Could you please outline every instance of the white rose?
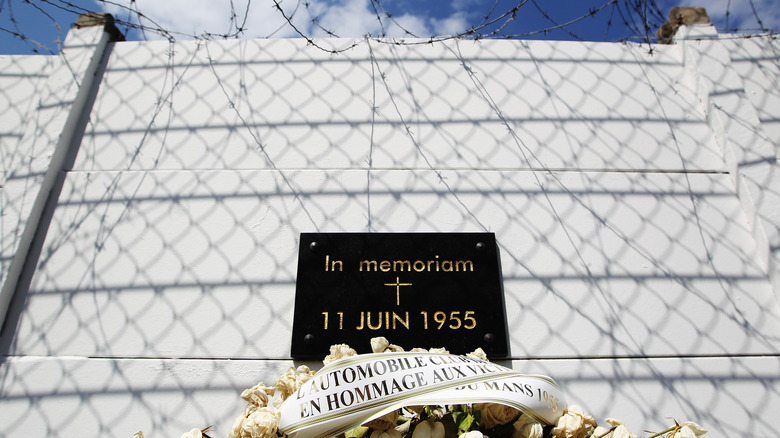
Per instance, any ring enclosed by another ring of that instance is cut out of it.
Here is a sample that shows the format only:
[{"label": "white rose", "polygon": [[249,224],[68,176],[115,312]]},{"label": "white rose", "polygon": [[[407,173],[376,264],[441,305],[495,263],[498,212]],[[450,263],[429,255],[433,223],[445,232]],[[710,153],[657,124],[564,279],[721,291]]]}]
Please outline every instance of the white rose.
[{"label": "white rose", "polygon": [[528,415],[523,415],[513,424],[514,428],[512,438],[543,438],[543,426]]},{"label": "white rose", "polygon": [[388,340],[384,337],[375,337],[370,340],[371,345],[373,353],[383,353],[390,344]]},{"label": "white rose", "polygon": [[202,438],[203,436],[202,432],[199,428],[194,428],[189,431],[181,435],[181,438]]},{"label": "white rose", "polygon": [[394,429],[383,430],[376,430],[371,433],[370,438],[402,438],[402,433]]},{"label": "white rose", "polygon": [[695,438],[696,436],[692,430],[690,428],[686,427],[680,427],[679,429],[675,430],[672,434],[667,437],[669,438]]},{"label": "white rose", "polygon": [[445,431],[444,424],[438,421],[436,421],[433,425],[431,433],[431,438],[445,438]]},{"label": "white rose", "polygon": [[232,429],[227,438],[238,438],[242,437],[242,427],[243,423],[248,415],[254,410],[250,411],[248,406],[242,414],[235,419]]},{"label": "white rose", "polygon": [[466,432],[460,435],[459,438],[486,438],[483,433],[477,430],[473,430],[473,431]]},{"label": "white rose", "polygon": [[277,408],[265,407],[256,410],[250,414],[242,424],[241,428],[242,430],[241,438],[269,438],[275,435],[281,418],[280,412]]},{"label": "white rose", "polygon": [[600,425],[595,428],[593,432],[593,436],[601,438],[629,438],[636,437],[636,435],[631,434],[625,426],[626,425],[622,425],[608,428]]},{"label": "white rose", "polygon": [[397,410],[378,418],[376,418],[364,424],[363,425],[372,429],[377,430],[384,431],[389,429],[394,428],[399,415],[399,411]]},{"label": "white rose", "polygon": [[268,404],[269,396],[273,396],[276,389],[273,387],[266,387],[263,382],[260,382],[252,388],[247,389],[242,392],[241,397],[243,399],[255,407],[263,407]]},{"label": "white rose", "polygon": [[637,438],[637,436],[630,432],[626,426],[621,421],[611,418],[607,418],[605,421],[613,427],[609,428],[598,426],[596,427],[592,435],[613,438]]},{"label": "white rose", "polygon": [[708,431],[697,424],[693,422],[685,422],[676,430],[668,438],[694,438],[697,436],[704,435]]},{"label": "white rose", "polygon": [[345,357],[348,357],[357,355],[357,352],[346,344],[337,344],[330,347],[330,354],[323,359],[323,364],[327,365],[330,363]]},{"label": "white rose", "polygon": [[349,430],[344,433],[345,438],[362,438],[367,437],[367,433],[370,429],[367,427],[362,426],[358,426],[354,428]]},{"label": "white rose", "polygon": [[466,354],[466,357],[477,359],[485,361],[488,361],[486,354],[482,348],[477,348],[476,350],[471,353]]},{"label": "white rose", "polygon": [[636,434],[631,433],[625,425],[622,424],[615,427],[612,432],[612,438],[637,438]]},{"label": "white rose", "polygon": [[585,414],[583,410],[577,406],[569,406],[562,416],[559,419],[556,425],[551,431],[550,436],[556,438],[583,438],[591,436],[596,426],[595,420],[590,416]]},{"label": "white rose", "polygon": [[437,421],[432,424],[428,421],[422,421],[416,426],[411,438],[444,438],[445,434],[444,424],[438,421]]},{"label": "white rose", "polygon": [[442,347],[440,348],[430,348],[428,351],[432,353],[447,354],[449,354],[449,351]]},{"label": "white rose", "polygon": [[275,388],[279,390],[282,401],[287,399],[291,395],[295,393],[299,388],[315,374],[315,372],[310,370],[306,365],[302,365],[295,369],[291,367],[275,382]]},{"label": "white rose", "polygon": [[497,403],[479,403],[474,405],[474,408],[481,411],[483,423],[486,429],[490,429],[498,425],[505,424],[515,419],[521,412],[515,408],[505,405]]},{"label": "white rose", "polygon": [[430,438],[432,428],[431,424],[427,421],[423,421],[416,425],[411,438]]},{"label": "white rose", "polygon": [[407,406],[403,408],[405,409],[412,413],[419,414],[425,410],[425,405],[410,405],[412,406]]},{"label": "white rose", "polygon": [[376,337],[371,339],[372,353],[396,352],[402,352],[404,351],[403,347],[397,346],[399,345],[390,344],[388,340],[384,337]]}]

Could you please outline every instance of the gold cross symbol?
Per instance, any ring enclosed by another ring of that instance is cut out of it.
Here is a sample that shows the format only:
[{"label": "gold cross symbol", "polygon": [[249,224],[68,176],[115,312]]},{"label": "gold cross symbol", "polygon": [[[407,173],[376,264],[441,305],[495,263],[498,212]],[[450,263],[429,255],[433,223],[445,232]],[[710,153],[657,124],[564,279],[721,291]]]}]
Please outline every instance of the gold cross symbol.
[{"label": "gold cross symbol", "polygon": [[386,283],[383,285],[388,286],[395,286],[396,290],[397,301],[397,305],[400,305],[400,287],[403,286],[412,286],[412,283],[401,283],[399,277],[396,277],[396,282],[394,283]]}]

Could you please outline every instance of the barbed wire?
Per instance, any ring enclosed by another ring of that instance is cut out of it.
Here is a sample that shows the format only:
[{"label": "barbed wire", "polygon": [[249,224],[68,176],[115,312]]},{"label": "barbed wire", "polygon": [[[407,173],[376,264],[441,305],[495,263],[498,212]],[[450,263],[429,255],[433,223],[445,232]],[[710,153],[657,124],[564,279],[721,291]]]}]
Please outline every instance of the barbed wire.
[{"label": "barbed wire", "polygon": [[[0,0],[0,16],[7,15],[9,21],[12,25],[13,29],[8,29],[0,25],[0,31],[11,34],[12,36],[20,39],[28,45],[33,53],[40,53],[38,49],[42,49],[52,54],[55,54],[43,43],[35,40],[26,36],[22,30],[20,29],[14,13],[12,4],[10,0]],[[41,14],[43,16],[51,20],[56,25],[58,34],[56,42],[58,47],[61,39],[61,30],[55,19],[52,16],[35,4],[29,3],[31,7],[37,9]]]},{"label": "barbed wire", "polygon": [[[378,33],[369,32],[362,36],[378,42],[400,45],[425,44],[454,39],[516,39],[550,35],[556,32],[574,40],[584,41],[589,40],[573,27],[586,20],[599,16],[605,21],[603,41],[619,26],[623,34],[614,41],[636,41],[649,44],[656,42],[655,31],[667,20],[656,0],[608,0],[590,7],[579,16],[563,21],[539,0],[519,0],[501,8],[502,0],[495,0],[486,12],[478,17],[478,21],[451,35],[421,35],[408,27],[398,17],[403,15],[392,11],[383,0],[369,0],[368,4],[377,21]],[[114,12],[115,23],[125,35],[134,34],[132,39],[144,40],[162,38],[171,41],[193,39],[209,40],[247,38],[250,15],[256,11],[257,0],[242,2],[228,0],[227,30],[223,32],[208,30],[195,34],[167,27],[140,9],[136,1],[98,0],[102,10],[86,7],[70,0],[26,0],[16,3],[16,7],[30,8],[29,13],[36,14],[38,19],[53,23],[59,31],[53,45],[38,41],[20,27],[13,0],[0,0],[0,31],[24,42],[33,53],[47,52],[53,54],[58,52],[61,41],[60,23],[74,20],[83,13],[100,13],[107,10]],[[323,37],[340,37],[339,33],[323,23],[318,11],[313,10],[313,3],[309,0],[297,0],[292,8],[282,4],[282,0],[272,0],[272,8],[282,19],[282,23],[264,37],[271,37],[286,29],[319,49],[332,53],[344,52],[360,44],[361,40],[342,48],[334,49],[318,42]],[[764,24],[755,1],[749,0],[749,4],[760,33],[773,35],[774,31]],[[725,12],[726,31],[755,35],[755,29],[731,28],[731,1],[729,0]],[[538,26],[518,31],[518,18],[526,19],[539,15]]]}]

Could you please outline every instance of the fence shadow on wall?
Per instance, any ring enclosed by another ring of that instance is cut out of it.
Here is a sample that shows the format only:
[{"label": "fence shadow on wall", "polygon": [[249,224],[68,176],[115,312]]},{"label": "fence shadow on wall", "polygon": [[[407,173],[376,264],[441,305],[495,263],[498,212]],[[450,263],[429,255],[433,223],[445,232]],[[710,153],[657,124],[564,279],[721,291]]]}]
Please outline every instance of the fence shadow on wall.
[{"label": "fence shadow on wall", "polygon": [[[760,401],[777,395],[777,373],[757,371],[738,359],[777,352],[778,307],[771,288],[757,263],[751,234],[705,117],[695,103],[694,87],[671,49],[653,54],[633,45],[502,41],[400,46],[367,41],[336,57],[293,40],[121,44],[115,46],[73,169],[69,170],[29,287],[3,371],[2,390],[9,418],[2,429],[6,435],[37,429],[53,436],[84,428],[101,432],[134,429],[171,434],[209,423],[225,434],[242,405],[236,394],[260,380],[271,381],[288,365],[298,240],[300,232],[437,232],[494,231],[500,246],[512,355],[516,367],[549,374],[584,396],[571,395],[601,417],[632,411],[649,428],[673,414],[656,409],[676,403],[686,415],[728,428],[713,412],[731,405],[759,431],[771,429]],[[688,391],[717,392],[718,399],[705,408],[687,403]],[[48,408],[62,403],[71,410],[53,415]],[[596,400],[592,394],[608,388],[610,393]]]}]

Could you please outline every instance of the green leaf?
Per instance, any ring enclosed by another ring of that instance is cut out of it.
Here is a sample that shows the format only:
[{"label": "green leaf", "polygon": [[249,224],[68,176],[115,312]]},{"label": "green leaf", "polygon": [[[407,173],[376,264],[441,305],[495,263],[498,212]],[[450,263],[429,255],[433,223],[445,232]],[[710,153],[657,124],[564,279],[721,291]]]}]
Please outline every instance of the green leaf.
[{"label": "green leaf", "polygon": [[460,434],[464,433],[472,429],[472,427],[475,423],[475,419],[472,415],[468,414],[460,421],[460,422],[458,426],[459,435]]}]

